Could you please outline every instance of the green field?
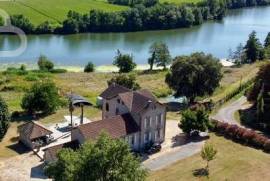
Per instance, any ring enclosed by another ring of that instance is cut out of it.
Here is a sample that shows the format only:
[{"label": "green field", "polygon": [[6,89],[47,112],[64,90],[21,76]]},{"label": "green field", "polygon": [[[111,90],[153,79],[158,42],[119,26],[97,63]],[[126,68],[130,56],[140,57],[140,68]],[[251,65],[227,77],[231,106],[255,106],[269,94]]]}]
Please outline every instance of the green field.
[{"label": "green field", "polygon": [[97,9],[107,11],[120,11],[128,8],[124,6],[112,5],[108,3],[104,0],[78,0],[80,1],[72,0],[45,0],[47,1],[39,0],[17,0],[15,1],[0,1],[0,8],[6,11],[10,15],[18,14],[22,14],[29,18],[31,22],[36,25],[41,23],[47,20],[54,22],[60,21],[64,20],[69,10],[73,10],[82,13],[87,13],[91,9]]},{"label": "green field", "polygon": [[[11,0],[9,1],[0,1],[0,8],[5,11],[10,15],[18,14],[22,14],[29,18],[33,24],[37,25],[47,20],[55,23],[60,22],[64,20],[69,10],[73,10],[82,13],[87,13],[91,9],[97,9],[107,11],[119,11],[124,10],[129,8],[125,6],[114,5],[110,4],[105,0],[78,0],[80,1],[72,0],[45,0],[47,1],[39,0]],[[202,0],[161,0],[160,2],[162,3],[166,2],[179,4],[186,3],[196,3]]]}]

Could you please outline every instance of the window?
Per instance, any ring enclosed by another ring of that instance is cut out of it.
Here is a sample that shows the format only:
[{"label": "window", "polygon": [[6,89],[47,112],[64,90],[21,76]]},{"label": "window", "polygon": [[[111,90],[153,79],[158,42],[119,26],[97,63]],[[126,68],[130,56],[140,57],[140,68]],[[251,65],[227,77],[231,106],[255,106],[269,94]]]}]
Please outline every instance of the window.
[{"label": "window", "polygon": [[117,101],[120,105],[121,100],[120,102],[120,99],[117,99]]},{"label": "window", "polygon": [[151,124],[151,117],[146,117],[145,120],[145,128],[149,128]]},{"label": "window", "polygon": [[158,127],[162,126],[162,114],[158,114],[157,119],[157,125]]},{"label": "window", "polygon": [[117,107],[116,110],[115,114],[118,115],[119,113],[119,109]]},{"label": "window", "polygon": [[106,103],[106,111],[109,111],[109,105],[110,104]]},{"label": "window", "polygon": [[135,143],[135,135],[132,135],[131,138],[131,144],[134,145]]},{"label": "window", "polygon": [[150,132],[146,132],[144,135],[144,140],[146,143],[150,141],[151,139],[151,133]]}]

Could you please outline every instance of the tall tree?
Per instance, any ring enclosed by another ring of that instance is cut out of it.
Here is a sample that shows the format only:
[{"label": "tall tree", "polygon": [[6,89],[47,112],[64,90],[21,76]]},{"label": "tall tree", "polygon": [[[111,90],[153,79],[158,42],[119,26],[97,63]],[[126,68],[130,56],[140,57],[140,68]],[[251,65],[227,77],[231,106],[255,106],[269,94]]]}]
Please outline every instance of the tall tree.
[{"label": "tall tree", "polygon": [[218,59],[213,57],[212,55],[207,55],[203,53],[195,53],[190,56],[184,56],[176,57],[171,67],[169,72],[166,77],[166,82],[169,86],[171,88],[175,91],[175,96],[178,97],[185,96],[189,99],[192,104],[197,96],[203,96],[212,94],[219,85],[220,79],[221,81],[222,75],[221,70],[222,66]]},{"label": "tall tree", "polygon": [[151,57],[148,58],[148,63],[150,66],[150,70],[153,70],[153,68],[155,61],[156,57],[155,56],[155,52],[156,51],[152,52]]},{"label": "tall tree", "polygon": [[233,52],[232,53],[230,56],[230,57],[234,62],[234,63],[239,65],[244,63],[246,60],[246,56],[244,47],[241,43],[235,48],[237,49]]},{"label": "tall tree", "polygon": [[265,48],[270,46],[270,32],[269,32],[265,40],[264,45]]},{"label": "tall tree", "polygon": [[249,36],[249,38],[245,46],[247,59],[252,63],[256,61],[257,60],[263,59],[263,48],[259,40],[256,36],[256,32],[254,30]]},{"label": "tall tree", "polygon": [[119,72],[123,73],[127,73],[132,71],[136,67],[136,63],[133,62],[133,58],[132,55],[127,54],[123,54],[118,50],[117,49],[117,54],[113,63],[113,65],[115,65],[119,68]]},{"label": "tall tree", "polygon": [[[161,66],[165,69],[167,68],[167,64],[168,66],[171,62],[172,61],[168,47],[165,43],[159,42],[161,43],[159,43],[156,42],[151,45],[149,53],[150,52],[153,56],[154,54],[154,57],[150,57],[154,59],[154,61],[157,65],[157,66]],[[153,63],[153,60],[151,60],[152,61]]]},{"label": "tall tree", "polygon": [[146,179],[147,173],[145,169],[141,167],[139,160],[131,153],[129,145],[123,140],[119,139],[113,139],[106,135],[107,134],[103,134],[94,142],[88,142],[82,145],[79,149],[75,151],[64,149],[59,152],[57,156],[58,160],[56,162],[49,164],[45,170],[46,174],[56,180],[64,181],[65,180],[69,181],[78,180],[84,181],[89,180],[95,180],[110,181],[115,180],[120,181],[124,181],[128,180],[133,181],[142,181]]},{"label": "tall tree", "polygon": [[0,97],[0,142],[6,133],[8,129],[10,119],[9,114],[8,107],[5,101],[3,100],[1,96]]}]

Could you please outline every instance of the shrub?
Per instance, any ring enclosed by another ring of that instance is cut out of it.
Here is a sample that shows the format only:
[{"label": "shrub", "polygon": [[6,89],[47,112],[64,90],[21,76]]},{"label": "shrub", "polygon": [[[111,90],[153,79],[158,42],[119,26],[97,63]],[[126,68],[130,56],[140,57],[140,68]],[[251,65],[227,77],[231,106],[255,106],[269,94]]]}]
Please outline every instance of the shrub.
[{"label": "shrub", "polygon": [[264,143],[263,147],[265,152],[270,152],[270,139],[269,139]]},{"label": "shrub", "polygon": [[38,65],[40,70],[43,71],[49,71],[53,70],[54,66],[54,65],[46,56],[42,55],[41,54],[38,60]]},{"label": "shrub", "polygon": [[227,135],[234,139],[235,137],[236,139],[237,129],[238,131],[238,126],[236,125],[228,125],[226,129],[225,128],[226,135]]},{"label": "shrub", "polygon": [[252,140],[252,145],[258,148],[263,148],[263,147],[265,143],[265,141],[266,143],[268,139],[265,137],[261,135],[255,134],[255,135]]},{"label": "shrub", "polygon": [[94,72],[95,68],[95,66],[92,62],[88,62],[84,69],[84,72],[88,72],[86,73],[90,72]]},{"label": "shrub", "polygon": [[30,90],[27,91],[22,100],[21,107],[29,113],[32,114],[38,112],[49,114],[55,111],[60,105],[61,101],[60,102],[60,97],[58,94],[58,90],[55,85],[55,84],[51,82],[47,82],[43,83],[38,82],[34,84],[33,85]]},{"label": "shrub", "polygon": [[110,80],[107,82],[109,86],[110,85],[113,83],[117,83],[115,84],[121,85],[132,90],[136,90],[140,89],[140,85],[136,82],[136,76],[134,74],[124,75],[126,74],[121,74],[119,75],[114,77]]},{"label": "shrub", "polygon": [[40,79],[35,75],[31,74],[30,74],[26,76],[25,75],[25,80],[28,81],[36,81]]},{"label": "shrub", "polygon": [[246,130],[243,134],[243,139],[246,144],[248,144],[252,143],[252,140],[255,136],[255,132],[250,130]]},{"label": "shrub", "polygon": [[56,73],[54,74],[62,73],[66,73],[68,71],[65,69],[54,69],[49,71],[52,73]]},{"label": "shrub", "polygon": [[222,134],[224,134],[226,130],[229,125],[228,123],[220,122],[218,122],[216,126],[217,132],[218,132]]},{"label": "shrub", "polygon": [[126,54],[122,54],[118,49],[117,54],[117,56],[116,56],[114,61],[113,64],[114,65],[118,67],[119,68],[119,72],[122,73],[126,73],[131,72],[134,68],[135,70],[136,65],[133,61],[133,59],[132,55]]},{"label": "shrub", "polygon": [[10,118],[7,104],[6,103],[2,98],[1,96],[0,99],[0,142],[6,133],[8,129],[9,125]]}]

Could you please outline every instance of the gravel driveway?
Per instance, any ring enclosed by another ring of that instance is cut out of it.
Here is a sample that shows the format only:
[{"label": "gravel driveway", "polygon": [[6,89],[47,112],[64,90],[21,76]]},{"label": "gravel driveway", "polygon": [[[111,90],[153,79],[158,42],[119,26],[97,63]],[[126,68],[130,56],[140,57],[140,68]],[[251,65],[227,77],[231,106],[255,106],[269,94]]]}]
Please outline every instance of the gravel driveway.
[{"label": "gravel driveway", "polygon": [[236,119],[235,120],[234,113],[237,111],[243,108],[244,105],[247,101],[246,97],[242,96],[242,97],[226,106],[220,109],[216,115],[212,116],[212,118],[217,120],[227,122],[231,124],[235,124],[240,125]]}]

